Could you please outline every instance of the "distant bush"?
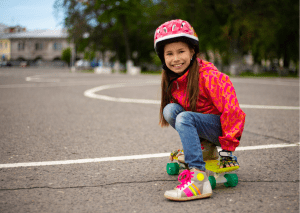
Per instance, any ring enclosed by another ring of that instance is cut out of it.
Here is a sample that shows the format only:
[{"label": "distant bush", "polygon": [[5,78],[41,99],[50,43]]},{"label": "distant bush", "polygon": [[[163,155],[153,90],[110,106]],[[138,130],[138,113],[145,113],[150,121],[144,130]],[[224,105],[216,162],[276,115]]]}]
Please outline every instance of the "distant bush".
[{"label": "distant bush", "polygon": [[67,48],[62,50],[62,54],[61,59],[64,61],[70,66],[71,58],[71,48]]}]

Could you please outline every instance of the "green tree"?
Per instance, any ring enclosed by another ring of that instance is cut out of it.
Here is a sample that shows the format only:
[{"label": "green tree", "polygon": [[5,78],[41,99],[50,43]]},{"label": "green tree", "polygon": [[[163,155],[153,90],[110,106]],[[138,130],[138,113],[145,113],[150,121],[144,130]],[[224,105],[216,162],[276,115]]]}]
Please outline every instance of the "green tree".
[{"label": "green tree", "polygon": [[65,48],[67,49],[63,49],[62,52],[62,57],[61,55],[62,60],[66,62],[68,65],[69,66],[70,66],[71,56],[71,48]]},{"label": "green tree", "polygon": [[95,52],[93,51],[85,51],[84,54],[84,59],[88,61],[92,61],[95,57]]},{"label": "green tree", "polygon": [[299,57],[298,48],[299,50],[299,1],[293,0],[279,0],[275,1],[271,0],[263,0],[259,1],[253,0],[242,0],[235,6],[235,10],[233,14],[230,22],[227,22],[226,26],[228,30],[228,35],[235,39],[240,50],[244,54],[251,50],[254,57],[255,62],[260,63],[261,59],[267,59],[284,58],[284,67],[288,67],[290,60],[297,62]]},{"label": "green tree", "polygon": [[[68,29],[71,40],[75,42],[79,52],[84,52],[84,49],[88,47],[93,51],[99,51],[112,50],[116,51],[116,58],[124,62],[132,58],[132,52],[134,51],[138,52],[137,62],[144,57],[146,52],[149,60],[149,39],[150,41],[149,30],[147,26],[147,20],[149,17],[147,10],[153,3],[149,0],[125,0],[121,1],[113,0],[94,0],[88,1],[88,4],[73,0],[56,0],[55,7],[58,10],[63,7],[65,17],[64,24]],[[84,38],[83,36],[87,32],[90,34],[89,38]]]},{"label": "green tree", "polygon": [[[197,33],[199,38],[200,51],[205,53],[209,50],[218,51],[223,58],[223,62],[229,63],[235,56],[241,56],[251,51],[255,61],[259,63],[263,59],[284,58],[284,67],[288,66],[290,60],[298,61],[299,35],[298,29],[299,23],[299,2],[295,0],[234,0],[230,1],[226,0],[191,0],[187,1],[177,0],[91,0],[87,1],[67,0],[56,0],[56,8],[63,8],[65,16],[64,24],[68,29],[70,40],[75,42],[77,51],[83,52],[88,48],[91,52],[111,50],[116,52],[115,58],[123,63],[132,58],[132,52],[138,52],[135,64],[150,61],[154,52],[153,45],[153,37],[155,29],[164,22],[177,18],[189,21]],[[90,37],[83,37],[88,32]]]}]

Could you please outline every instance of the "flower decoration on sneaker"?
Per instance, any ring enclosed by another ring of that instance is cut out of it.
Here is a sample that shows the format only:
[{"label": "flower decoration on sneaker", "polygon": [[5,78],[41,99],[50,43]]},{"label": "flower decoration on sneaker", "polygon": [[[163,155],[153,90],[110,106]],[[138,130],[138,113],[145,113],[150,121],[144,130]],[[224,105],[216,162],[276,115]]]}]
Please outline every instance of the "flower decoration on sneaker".
[{"label": "flower decoration on sneaker", "polygon": [[175,188],[181,189],[187,184],[191,182],[191,178],[194,177],[191,175],[195,173],[194,172],[190,172],[190,170],[184,170],[178,177],[178,181],[182,183]]}]

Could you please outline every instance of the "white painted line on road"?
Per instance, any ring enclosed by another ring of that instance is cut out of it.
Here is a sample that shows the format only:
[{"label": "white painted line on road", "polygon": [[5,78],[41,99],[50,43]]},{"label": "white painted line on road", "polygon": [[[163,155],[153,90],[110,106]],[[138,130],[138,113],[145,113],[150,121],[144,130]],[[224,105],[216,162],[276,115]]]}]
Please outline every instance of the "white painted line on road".
[{"label": "white painted line on road", "polygon": [[[292,86],[299,87],[299,82],[298,80],[294,80],[284,81],[282,79],[278,78],[269,78],[269,80],[268,80],[261,78],[231,78],[230,80],[234,83],[253,84],[271,85],[276,86]],[[56,77],[65,77],[65,76],[70,77],[69,73],[61,73],[57,76],[54,76],[50,74],[43,75],[39,75],[29,76],[25,78],[26,81],[37,82],[57,82],[57,80],[61,80]],[[74,73],[73,72],[73,76],[70,76],[73,77],[74,77]],[[140,81],[140,79],[136,79],[139,81]]]},{"label": "white painted line on road", "polygon": [[44,88],[59,87],[63,87],[80,86],[87,86],[93,84],[99,84],[99,80],[95,81],[89,81],[65,82],[56,83],[52,82],[48,82],[47,84],[18,84],[4,85],[0,85],[0,89],[6,89],[23,88]]},{"label": "white painted line on road", "polygon": [[240,104],[240,107],[243,109],[275,109],[290,110],[300,110],[300,107],[298,106],[278,106],[262,105],[252,105]]},{"label": "white painted line on road", "polygon": [[274,144],[264,145],[252,146],[238,147],[237,146],[236,151],[240,151],[255,150],[266,149],[277,148],[294,147],[299,146],[300,144],[300,142],[296,143],[290,144],[285,143],[281,144]]},{"label": "white painted line on road", "polygon": [[[118,98],[104,95],[96,94],[97,92],[109,89],[116,88],[126,87],[139,86],[144,86],[145,84],[150,85],[156,84],[159,82],[152,81],[150,82],[142,82],[134,84],[123,83],[119,84],[115,84],[105,85],[93,88],[85,91],[84,94],[85,96],[90,98],[108,101],[118,102],[125,103],[129,103],[150,104],[159,104],[162,103],[158,100],[138,99],[122,98]],[[260,105],[254,105],[240,104],[241,109],[272,109],[293,110],[300,110],[300,106],[280,106]]]},{"label": "white painted line on road", "polygon": [[26,77],[25,79],[26,81],[41,82],[47,82],[45,83],[50,82],[60,82],[60,79],[56,78],[49,78],[51,79],[42,78],[38,75],[36,76]]},{"label": "white painted line on road", "polygon": [[[0,169],[3,168],[7,168],[28,167],[48,166],[61,165],[77,164],[86,163],[91,163],[106,162],[117,161],[130,160],[145,159],[152,158],[167,157],[171,154],[169,153],[159,153],[157,154],[134,155],[130,156],[108,157],[102,158],[85,159],[71,160],[59,161],[55,161],[33,162],[24,163],[4,164],[0,164]],[[300,143],[299,141],[298,143],[290,144],[285,143],[283,144],[279,144],[261,145],[255,146],[237,147],[236,151],[260,150],[265,149],[277,148],[294,147],[299,147]]]},{"label": "white painted line on road", "polygon": [[297,80],[292,80],[288,82],[286,81],[282,81],[282,79],[275,78],[271,78],[268,80],[263,80],[260,78],[230,78],[230,79],[232,82],[233,83],[253,84],[264,85],[281,86],[290,86],[299,87],[299,81]]},{"label": "white painted line on road", "polygon": [[170,154],[169,152],[166,156],[167,153],[161,153],[159,154],[155,154],[137,155],[129,156],[109,157],[103,158],[83,159],[75,160],[55,161],[35,162],[25,163],[5,164],[0,164],[0,168],[7,168],[22,167],[41,166],[63,165],[70,164],[90,163],[104,162],[111,161],[131,160],[139,159],[154,158],[160,157],[164,157],[168,156]]}]

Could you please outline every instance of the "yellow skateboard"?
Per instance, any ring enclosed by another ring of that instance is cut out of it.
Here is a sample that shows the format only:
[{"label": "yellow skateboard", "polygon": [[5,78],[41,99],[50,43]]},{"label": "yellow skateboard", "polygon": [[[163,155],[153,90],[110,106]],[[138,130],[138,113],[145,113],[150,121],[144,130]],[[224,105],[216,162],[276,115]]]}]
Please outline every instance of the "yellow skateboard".
[{"label": "yellow skateboard", "polygon": [[[209,176],[208,178],[211,184],[213,190],[216,186],[216,184],[225,183],[223,184],[227,187],[235,187],[238,183],[238,178],[236,174],[232,174],[232,173],[228,174],[227,172],[231,172],[240,168],[238,166],[223,168],[219,168],[219,161],[217,160],[207,160],[206,162],[205,160],[206,166],[206,170],[210,171],[209,172]],[[173,157],[174,161],[175,160],[179,162],[174,162],[168,163],[166,168],[169,175],[175,175],[179,174],[179,170],[182,169],[186,169],[188,168],[187,164],[180,162],[177,157]]]}]

